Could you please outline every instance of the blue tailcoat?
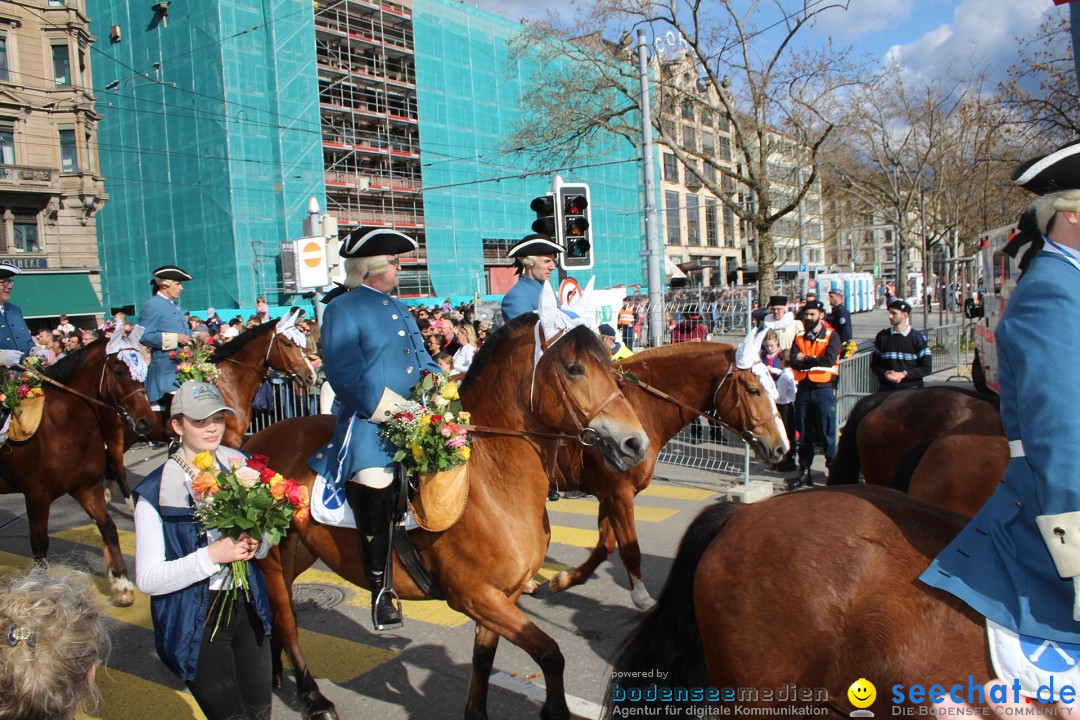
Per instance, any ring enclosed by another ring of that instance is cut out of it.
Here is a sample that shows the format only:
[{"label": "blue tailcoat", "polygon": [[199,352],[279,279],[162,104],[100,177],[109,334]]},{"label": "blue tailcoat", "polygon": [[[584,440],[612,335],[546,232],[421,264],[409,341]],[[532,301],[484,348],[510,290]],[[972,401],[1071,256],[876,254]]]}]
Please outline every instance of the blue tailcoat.
[{"label": "blue tailcoat", "polygon": [[27,354],[34,345],[33,339],[24,319],[20,308],[10,303],[4,303],[4,313],[0,314],[0,349],[17,350]]},{"label": "blue tailcoat", "polygon": [[501,305],[504,321],[508,322],[516,317],[529,312],[536,312],[539,306],[542,284],[534,279],[523,274],[518,279],[517,283],[505,295]]},{"label": "blue tailcoat", "polygon": [[998,348],[1001,417],[1007,439],[1022,439],[1026,457],[1011,459],[1002,483],[980,511],[920,577],[924,582],[952,593],[981,614],[1018,633],[1071,643],[1080,643],[1080,625],[1072,617],[1074,593],[1072,580],[1060,578],[1035,521],[1038,516],[1080,511],[1080,382],[1075,371],[1062,375],[1058,357],[1051,351],[1052,337],[1067,342],[1080,336],[1080,313],[1074,312],[1076,290],[1080,285],[1080,271],[1059,254],[1040,251],[1008,299],[1006,311],[995,332]]},{"label": "blue tailcoat", "polygon": [[176,376],[177,361],[169,357],[170,352],[179,351],[179,347],[168,350],[162,349],[162,333],[190,334],[190,328],[180,306],[157,293],[144,303],[140,310],[137,323],[145,328],[141,342],[151,350],[151,357],[146,384],[147,395],[150,402],[157,402],[165,395],[178,389],[179,385]]},{"label": "blue tailcoat", "polygon": [[422,369],[437,373],[442,371],[425,348],[421,334],[408,307],[392,296],[363,285],[336,298],[328,304],[323,317],[322,334],[325,361],[324,370],[338,401],[337,421],[334,439],[309,460],[309,467],[332,482],[345,482],[357,471],[390,466],[396,449],[378,435],[379,425],[369,421],[387,388],[407,398],[413,386],[419,381]]}]

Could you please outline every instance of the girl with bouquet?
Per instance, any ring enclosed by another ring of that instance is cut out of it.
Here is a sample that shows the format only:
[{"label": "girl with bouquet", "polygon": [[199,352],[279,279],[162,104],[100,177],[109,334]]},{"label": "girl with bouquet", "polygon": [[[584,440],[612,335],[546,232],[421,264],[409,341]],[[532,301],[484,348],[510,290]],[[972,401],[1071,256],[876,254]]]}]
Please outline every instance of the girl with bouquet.
[{"label": "girl with bouquet", "polygon": [[[150,596],[157,652],[166,665],[183,680],[209,720],[240,718],[259,720],[270,718],[271,694],[270,605],[262,573],[253,559],[264,557],[270,544],[258,542],[246,533],[234,539],[203,527],[197,513],[198,502],[206,502],[194,481],[210,477],[203,470],[229,471],[247,463],[244,453],[220,445],[225,427],[225,413],[236,413],[225,404],[216,386],[188,380],[178,389],[171,407],[171,428],[180,438],[180,449],[136,487],[136,579],[139,589]],[[236,562],[247,566],[246,583],[232,569]],[[249,585],[249,592],[231,592],[234,582]]]}]

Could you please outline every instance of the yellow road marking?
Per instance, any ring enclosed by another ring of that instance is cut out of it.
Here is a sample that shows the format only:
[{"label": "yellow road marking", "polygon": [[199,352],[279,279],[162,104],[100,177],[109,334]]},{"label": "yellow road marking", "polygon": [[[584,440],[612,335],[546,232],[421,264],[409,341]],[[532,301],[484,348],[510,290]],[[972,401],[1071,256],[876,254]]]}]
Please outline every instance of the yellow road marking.
[{"label": "yellow road marking", "polygon": [[[580,515],[597,516],[599,504],[597,500],[571,499],[563,498],[558,503],[548,506],[548,513],[566,513]],[[644,522],[661,522],[680,512],[675,509],[635,505],[634,511],[636,520]]]},{"label": "yellow road marking", "polygon": [[[50,537],[78,544],[86,545],[100,549],[104,546],[103,541],[96,525],[91,524],[60,531],[50,532]],[[135,535],[133,531],[118,529],[120,547],[123,553],[131,557],[135,556]]]},{"label": "yellow road marking", "polygon": [[307,630],[301,628],[299,634],[300,646],[311,671],[316,677],[325,678],[336,684],[345,684],[383,664],[398,657],[399,653],[368,645],[355,641]]},{"label": "yellow road marking", "polygon": [[654,483],[641,492],[639,496],[653,497],[673,499],[693,501],[702,501],[710,498],[716,495],[715,491],[692,488],[670,485],[659,485]]},{"label": "yellow road marking", "polygon": [[567,545],[590,549],[595,547],[599,539],[599,534],[597,530],[593,529],[589,530],[553,525],[551,528],[551,543]]},{"label": "yellow road marking", "polygon": [[205,716],[190,693],[165,686],[116,669],[103,668],[98,670],[96,680],[102,695],[102,702],[95,717],[80,711],[76,713],[76,720],[119,720],[133,717],[133,709],[138,709],[134,714],[142,720],[205,720]]}]

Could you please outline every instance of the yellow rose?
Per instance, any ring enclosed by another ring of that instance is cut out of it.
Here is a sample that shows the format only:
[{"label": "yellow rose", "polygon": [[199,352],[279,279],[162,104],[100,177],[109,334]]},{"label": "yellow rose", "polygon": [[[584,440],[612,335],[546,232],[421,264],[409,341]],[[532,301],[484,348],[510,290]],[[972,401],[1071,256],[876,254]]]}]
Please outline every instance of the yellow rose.
[{"label": "yellow rose", "polygon": [[463,411],[459,412],[457,418],[460,423],[467,424],[471,423],[471,412]]},{"label": "yellow rose", "polygon": [[420,425],[424,427],[431,425],[431,419],[430,415],[424,414],[420,419]]},{"label": "yellow rose", "polygon": [[471,450],[468,446],[464,446],[458,450],[458,452],[464,460],[468,460],[471,454]]},{"label": "yellow rose", "polygon": [[415,443],[410,446],[410,448],[415,460],[419,461],[423,459],[424,455],[424,451],[422,446]]},{"label": "yellow rose", "polygon": [[448,382],[441,392],[442,396],[448,400],[453,400],[459,398],[458,389],[458,383],[454,382]]},{"label": "yellow rose", "polygon": [[197,468],[204,471],[212,469],[215,465],[215,460],[212,454],[208,451],[203,451],[196,455],[194,459],[194,463]]}]

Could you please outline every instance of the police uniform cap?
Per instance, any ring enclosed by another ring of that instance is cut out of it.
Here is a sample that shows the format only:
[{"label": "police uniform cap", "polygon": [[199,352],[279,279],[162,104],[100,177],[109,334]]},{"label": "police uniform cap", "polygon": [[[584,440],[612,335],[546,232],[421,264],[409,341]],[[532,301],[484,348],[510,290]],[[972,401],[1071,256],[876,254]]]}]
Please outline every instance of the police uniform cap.
[{"label": "police uniform cap", "polygon": [[1012,182],[1038,195],[1044,195],[1055,192],[1080,189],[1080,141],[1075,141],[1048,154],[1025,161],[1014,170]]},{"label": "police uniform cap", "polygon": [[5,260],[0,262],[0,280],[10,278],[15,275],[21,274],[23,271],[10,261]]},{"label": "police uniform cap", "polygon": [[802,309],[803,311],[810,310],[816,310],[824,312],[824,306],[822,302],[815,300],[809,300],[803,305]]},{"label": "police uniform cap", "polygon": [[361,227],[352,231],[342,243],[339,252],[341,257],[348,258],[372,257],[382,255],[395,255],[410,252],[418,249],[418,244],[416,240],[398,231],[382,228]]},{"label": "police uniform cap", "polygon": [[516,245],[511,248],[507,253],[508,257],[515,259],[530,256],[537,256],[552,255],[564,252],[564,249],[559,245],[551,240],[548,236],[540,234],[534,234],[525,237]]},{"label": "police uniform cap", "polygon": [[890,309],[895,309],[910,314],[911,310],[910,304],[903,300],[899,299],[893,299],[888,303],[887,308]]},{"label": "police uniform cap", "polygon": [[170,280],[184,282],[193,280],[192,276],[178,266],[172,265],[166,265],[156,269],[151,273],[155,279],[162,280]]},{"label": "police uniform cap", "polygon": [[599,325],[598,330],[600,335],[605,336],[612,337],[612,338],[616,337],[616,331],[610,324],[604,323]]},{"label": "police uniform cap", "polygon": [[843,297],[843,293],[841,289],[833,288],[828,291],[827,295],[835,295],[841,297]]},{"label": "police uniform cap", "polygon": [[766,307],[783,306],[787,307],[788,301],[787,296],[779,295],[775,295],[770,297]]}]

